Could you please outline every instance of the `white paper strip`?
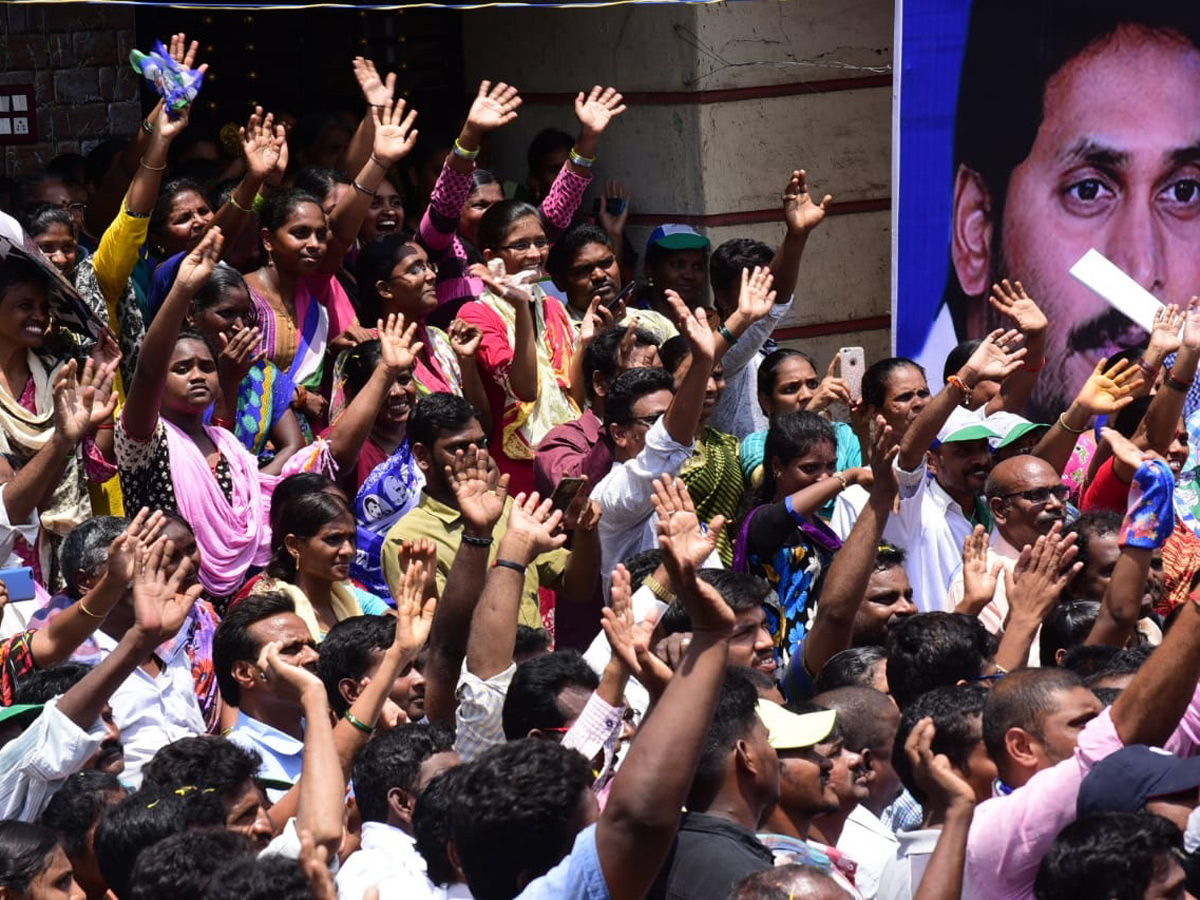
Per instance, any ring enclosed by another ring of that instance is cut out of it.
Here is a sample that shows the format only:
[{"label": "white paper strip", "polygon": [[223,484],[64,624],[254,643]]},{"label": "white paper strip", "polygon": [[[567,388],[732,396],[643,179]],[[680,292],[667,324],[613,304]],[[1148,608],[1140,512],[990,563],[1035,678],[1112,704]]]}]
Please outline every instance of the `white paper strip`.
[{"label": "white paper strip", "polygon": [[1088,251],[1069,270],[1071,275],[1101,296],[1110,304],[1148,332],[1153,329],[1154,317],[1163,304],[1118,267],[1093,248]]}]

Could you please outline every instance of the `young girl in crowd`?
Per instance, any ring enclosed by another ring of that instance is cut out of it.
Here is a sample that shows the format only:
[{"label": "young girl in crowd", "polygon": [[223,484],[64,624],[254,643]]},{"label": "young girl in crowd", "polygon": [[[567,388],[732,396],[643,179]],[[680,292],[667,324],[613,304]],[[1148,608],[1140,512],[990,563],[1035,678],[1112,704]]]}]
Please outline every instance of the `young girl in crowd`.
[{"label": "young girl in crowd", "polygon": [[72,866],[59,842],[57,833],[43,826],[14,820],[0,821],[0,886],[7,900],[84,900],[84,893],[74,878]]}]

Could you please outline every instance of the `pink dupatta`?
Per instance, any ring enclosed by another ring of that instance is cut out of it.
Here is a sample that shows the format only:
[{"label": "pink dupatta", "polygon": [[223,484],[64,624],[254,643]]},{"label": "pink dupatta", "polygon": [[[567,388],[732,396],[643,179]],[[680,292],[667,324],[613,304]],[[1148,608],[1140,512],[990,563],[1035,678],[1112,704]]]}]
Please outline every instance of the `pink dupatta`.
[{"label": "pink dupatta", "polygon": [[320,440],[288,460],[281,475],[273,476],[260,472],[256,460],[232,433],[225,429],[206,426],[206,432],[228,464],[232,479],[232,505],[226,498],[204,455],[194,441],[172,423],[162,418],[167,438],[172,482],[179,514],[192,526],[202,555],[199,579],[212,596],[229,596],[241,586],[251,566],[264,566],[270,559],[271,532],[269,522],[270,503],[274,488],[283,478],[301,471],[321,471],[332,476],[336,467],[328,452],[328,443]]}]

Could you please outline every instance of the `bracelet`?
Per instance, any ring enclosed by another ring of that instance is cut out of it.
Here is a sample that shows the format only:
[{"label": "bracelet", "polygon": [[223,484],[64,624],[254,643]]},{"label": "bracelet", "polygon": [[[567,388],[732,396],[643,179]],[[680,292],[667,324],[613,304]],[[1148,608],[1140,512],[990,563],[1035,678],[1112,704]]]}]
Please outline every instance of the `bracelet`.
[{"label": "bracelet", "polygon": [[87,616],[94,619],[101,620],[105,619],[107,615],[99,615],[87,609],[82,599],[77,604],[81,612]]},{"label": "bracelet", "polygon": [[720,336],[724,338],[731,347],[739,340],[723,322],[718,327],[717,331]]},{"label": "bracelet", "polygon": [[1182,393],[1186,393],[1190,390],[1194,383],[1194,379],[1186,382],[1179,380],[1174,376],[1172,371],[1168,370],[1165,377],[1164,382],[1166,386]]},{"label": "bracelet", "polygon": [[833,475],[841,484],[842,490],[848,489],[849,483],[843,471],[835,471]]},{"label": "bracelet", "polygon": [[500,558],[496,558],[492,564],[492,568],[507,568],[524,576],[527,570],[527,566],[511,560]]},{"label": "bracelet", "polygon": [[267,199],[260,193],[256,193],[255,197],[252,203],[252,208],[255,213],[261,214],[266,205]]},{"label": "bracelet", "polygon": [[377,191],[368,188],[354,180],[353,185],[354,190],[373,198],[373,197],[377,196]]},{"label": "bracelet", "polygon": [[1081,435],[1087,430],[1086,428],[1076,429],[1068,425],[1065,418],[1065,412],[1059,415],[1057,423],[1060,428],[1070,434],[1077,435]]},{"label": "bracelet", "polygon": [[96,426],[96,430],[113,430],[115,427],[114,423],[101,423]]},{"label": "bracelet", "polygon": [[231,193],[227,201],[235,208],[247,214],[253,213],[253,209],[244,207],[237,202],[235,194]]},{"label": "bracelet", "polygon": [[373,151],[370,156],[370,161],[374,163],[386,172],[388,171],[390,167],[377,158]]},{"label": "bracelet", "polygon": [[148,119],[144,119],[141,125],[142,131],[148,135],[153,135],[154,131],[154,126]]},{"label": "bracelet", "polygon": [[139,166],[140,166],[150,171],[159,172],[165,171],[167,167],[165,163],[162,166],[156,167],[151,166],[145,163],[144,158],[139,160]]},{"label": "bracelet", "polygon": [[295,395],[291,405],[293,409],[297,409],[303,406],[307,399],[308,393],[307,389],[302,385],[295,385]]},{"label": "bracelet", "polygon": [[959,390],[963,395],[963,405],[967,406],[971,394],[971,390],[966,384],[962,378],[955,374],[950,376],[946,379],[947,384]]},{"label": "bracelet", "polygon": [[464,532],[461,536],[461,541],[469,546],[482,547],[490,547],[493,542],[493,537],[481,537],[467,534]]},{"label": "bracelet", "polygon": [[225,419],[214,415],[211,419],[211,424],[216,427],[231,431],[235,431],[235,423],[231,420]]},{"label": "bracelet", "polygon": [[368,736],[374,734],[375,727],[364,722],[359,719],[348,710],[345,715],[346,721],[352,726]]},{"label": "bracelet", "polygon": [[655,579],[652,575],[648,575],[643,580],[643,585],[648,588],[655,597],[669,605],[676,600],[676,595],[670,591]]},{"label": "bracelet", "polygon": [[573,146],[569,155],[570,162],[577,166],[590,169],[596,161],[596,157],[585,157],[578,153]]},{"label": "bracelet", "polygon": [[1136,363],[1137,367],[1146,377],[1148,381],[1155,381],[1160,367],[1153,367],[1142,357]]},{"label": "bracelet", "polygon": [[1035,374],[1040,372],[1047,364],[1047,358],[1043,357],[1042,361],[1036,366],[1022,365],[1021,369],[1026,372]]},{"label": "bracelet", "polygon": [[473,150],[469,150],[463,146],[456,137],[452,149],[454,155],[468,161],[473,161],[479,156],[481,147]]}]

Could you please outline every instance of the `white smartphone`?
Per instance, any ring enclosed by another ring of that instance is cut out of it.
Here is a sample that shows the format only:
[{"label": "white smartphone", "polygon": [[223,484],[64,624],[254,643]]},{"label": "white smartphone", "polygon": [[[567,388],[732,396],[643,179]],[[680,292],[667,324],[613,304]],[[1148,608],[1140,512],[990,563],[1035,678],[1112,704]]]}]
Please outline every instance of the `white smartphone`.
[{"label": "white smartphone", "polygon": [[851,399],[856,403],[862,400],[862,380],[865,369],[865,355],[862,347],[843,347],[839,349],[840,363],[840,377],[849,384]]}]

